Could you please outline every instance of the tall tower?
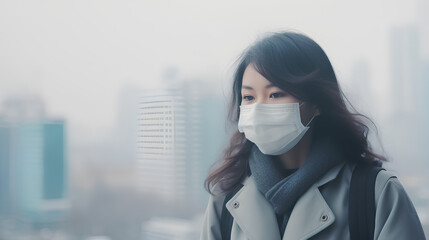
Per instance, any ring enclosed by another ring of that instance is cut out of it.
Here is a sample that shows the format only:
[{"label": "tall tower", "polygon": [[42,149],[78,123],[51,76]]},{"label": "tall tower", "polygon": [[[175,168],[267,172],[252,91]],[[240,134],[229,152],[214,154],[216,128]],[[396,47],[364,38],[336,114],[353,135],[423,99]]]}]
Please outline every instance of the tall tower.
[{"label": "tall tower", "polygon": [[19,217],[31,222],[43,224],[60,221],[68,207],[67,190],[67,170],[65,154],[65,144],[64,121],[60,120],[45,120],[41,121],[36,121],[19,123],[16,127],[16,143],[14,147],[16,154],[14,161],[14,168],[16,179],[17,190],[16,194],[18,214]]},{"label": "tall tower", "polygon": [[138,162],[140,174],[140,180],[141,186],[144,191],[156,192],[166,199],[172,199],[176,197],[180,200],[184,200],[184,192],[185,184],[184,180],[186,172],[185,165],[185,149],[184,117],[185,113],[184,109],[183,94],[178,90],[166,90],[149,93],[145,93],[139,101],[138,123],[137,148]]},{"label": "tall tower", "polygon": [[390,33],[391,71],[392,89],[391,94],[391,101],[394,105],[394,111],[402,114],[414,108],[416,102],[417,103],[421,101],[422,93],[421,84],[422,86],[421,77],[421,64],[419,52],[420,51],[419,32],[417,26],[403,26],[393,28]]},{"label": "tall tower", "polygon": [[11,212],[12,205],[11,186],[11,172],[10,174],[11,166],[11,131],[10,127],[6,124],[1,122],[0,118],[0,216],[8,216]]},{"label": "tall tower", "polygon": [[[426,165],[427,153],[425,148],[415,143],[422,143],[427,142],[427,130],[421,126],[426,126],[424,115],[427,108],[425,101],[426,95],[427,80],[424,76],[424,62],[421,54],[420,35],[421,34],[417,25],[408,25],[393,28],[390,33],[391,61],[390,77],[391,81],[390,101],[392,112],[385,124],[385,142],[391,145],[391,156],[399,160],[394,163],[403,171],[409,171],[413,174],[419,171],[424,171]],[[413,159],[413,166],[411,169],[409,162],[401,160],[403,159]],[[403,141],[403,139],[413,139],[413,141]]]},{"label": "tall tower", "polygon": [[139,105],[138,123],[139,127],[137,143],[138,159],[142,189],[160,194],[168,201],[201,203],[202,205],[206,204],[207,194],[204,189],[203,182],[208,173],[208,168],[221,154],[221,148],[225,142],[226,135],[224,130],[225,116],[225,110],[221,99],[215,96],[207,85],[198,81],[187,81],[179,87],[148,92],[144,93],[140,100]]},{"label": "tall tower", "polygon": [[8,98],[2,105],[0,128],[0,138],[1,150],[0,155],[1,177],[0,212],[7,216],[13,216],[30,223],[43,226],[47,224],[54,224],[63,219],[65,212],[68,208],[67,183],[66,133],[64,120],[47,119],[44,115],[44,104],[39,98],[29,97]]}]

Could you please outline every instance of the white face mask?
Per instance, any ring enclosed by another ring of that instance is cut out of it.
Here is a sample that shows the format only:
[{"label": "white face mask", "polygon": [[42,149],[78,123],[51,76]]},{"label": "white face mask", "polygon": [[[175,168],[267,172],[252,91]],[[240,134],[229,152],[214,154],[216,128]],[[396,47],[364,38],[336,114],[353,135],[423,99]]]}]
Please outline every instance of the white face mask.
[{"label": "white face mask", "polygon": [[315,116],[313,116],[306,127],[302,124],[300,116],[300,107],[299,103],[273,104],[256,104],[244,105],[240,105],[240,113],[238,125],[238,130],[243,133],[244,133],[246,138],[257,145],[261,152],[268,155],[279,155],[288,151],[296,145],[304,135],[309,128],[309,125]]}]

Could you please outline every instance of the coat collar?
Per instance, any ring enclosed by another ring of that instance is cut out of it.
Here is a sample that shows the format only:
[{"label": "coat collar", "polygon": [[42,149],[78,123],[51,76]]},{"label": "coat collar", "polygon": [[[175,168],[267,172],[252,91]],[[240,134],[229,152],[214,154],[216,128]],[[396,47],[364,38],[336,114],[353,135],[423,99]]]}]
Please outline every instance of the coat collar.
[{"label": "coat collar", "polygon": [[[274,210],[269,201],[260,193],[252,176],[250,176],[243,181],[244,186],[227,202],[226,207],[242,230],[251,240],[268,239],[277,240],[281,239],[276,217]],[[283,239],[305,239],[310,238],[330,225],[335,221],[335,217],[332,211],[319,191],[319,187],[335,179],[345,163],[341,163],[332,169],[316,182],[299,198],[292,211]]]}]

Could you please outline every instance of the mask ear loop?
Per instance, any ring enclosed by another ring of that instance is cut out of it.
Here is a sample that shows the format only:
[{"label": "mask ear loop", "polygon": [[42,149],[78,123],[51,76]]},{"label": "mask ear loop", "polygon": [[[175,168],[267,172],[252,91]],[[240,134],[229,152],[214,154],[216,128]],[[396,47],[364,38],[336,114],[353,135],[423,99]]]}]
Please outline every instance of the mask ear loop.
[{"label": "mask ear loop", "polygon": [[306,125],[307,128],[313,120],[316,116],[317,115],[313,115],[313,116],[310,120]]},{"label": "mask ear loop", "polygon": [[[308,127],[316,116],[316,115],[313,114],[312,118],[310,120],[306,125],[305,127]],[[300,107],[306,102],[302,102],[299,104],[299,108]]]}]

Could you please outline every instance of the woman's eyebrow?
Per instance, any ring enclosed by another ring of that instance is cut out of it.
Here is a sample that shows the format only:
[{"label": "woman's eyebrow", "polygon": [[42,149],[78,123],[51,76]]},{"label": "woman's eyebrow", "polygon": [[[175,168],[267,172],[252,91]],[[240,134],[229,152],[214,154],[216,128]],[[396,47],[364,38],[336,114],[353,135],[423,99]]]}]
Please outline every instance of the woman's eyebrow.
[{"label": "woman's eyebrow", "polygon": [[[249,86],[245,85],[242,85],[242,89],[246,89],[253,90],[253,88]],[[266,89],[273,87],[277,87],[275,85],[271,83],[271,84],[266,85],[265,88],[268,88]]]}]

